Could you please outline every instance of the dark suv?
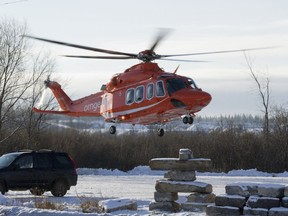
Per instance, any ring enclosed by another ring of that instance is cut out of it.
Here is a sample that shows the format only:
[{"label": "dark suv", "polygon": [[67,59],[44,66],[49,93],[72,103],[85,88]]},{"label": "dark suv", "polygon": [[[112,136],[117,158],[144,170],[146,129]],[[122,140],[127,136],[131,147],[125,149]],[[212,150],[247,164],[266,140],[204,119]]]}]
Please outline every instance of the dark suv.
[{"label": "dark suv", "polygon": [[49,150],[44,150],[34,151],[27,150],[5,154],[0,157],[0,191],[3,195],[10,190],[29,190],[34,195],[42,195],[46,191],[51,191],[52,194],[57,197],[61,197],[65,195],[70,186],[76,185],[78,176],[76,170],[76,166],[74,162],[68,154],[63,152],[56,152]]}]

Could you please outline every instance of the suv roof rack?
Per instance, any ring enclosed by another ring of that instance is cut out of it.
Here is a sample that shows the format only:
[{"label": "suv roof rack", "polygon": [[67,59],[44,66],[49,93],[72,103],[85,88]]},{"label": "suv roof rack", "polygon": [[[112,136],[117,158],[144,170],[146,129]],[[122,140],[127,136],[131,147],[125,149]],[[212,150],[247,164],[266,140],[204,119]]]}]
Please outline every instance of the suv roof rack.
[{"label": "suv roof rack", "polygon": [[55,152],[53,150],[47,149],[41,149],[36,152]]},{"label": "suv roof rack", "polygon": [[22,150],[18,150],[18,152],[30,152],[28,153],[35,152],[54,152],[54,150],[46,149],[33,150],[29,149],[20,149]]},{"label": "suv roof rack", "polygon": [[18,150],[18,152],[33,152],[33,150],[29,149],[20,149],[22,150]]}]

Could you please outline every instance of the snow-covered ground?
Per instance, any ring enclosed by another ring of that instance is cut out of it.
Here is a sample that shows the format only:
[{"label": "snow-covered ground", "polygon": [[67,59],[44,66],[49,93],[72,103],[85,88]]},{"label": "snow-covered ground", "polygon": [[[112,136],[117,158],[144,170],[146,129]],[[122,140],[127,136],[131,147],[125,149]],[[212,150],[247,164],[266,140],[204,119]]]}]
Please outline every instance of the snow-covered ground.
[{"label": "snow-covered ground", "polygon": [[[147,167],[138,167],[126,173],[118,170],[90,169],[82,168],[78,170],[79,177],[77,186],[71,188],[65,196],[61,198],[53,197],[50,192],[46,192],[43,196],[32,196],[29,191],[10,191],[4,196],[0,195],[0,215],[60,215],[64,216],[69,215],[144,215],[163,214],[165,213],[161,212],[149,212],[149,203],[154,200],[155,183],[157,179],[163,178],[164,171],[152,171]],[[288,184],[288,173],[275,174],[265,173],[254,170],[238,170],[227,173],[197,173],[197,181],[200,181],[212,184],[213,191],[216,195],[225,193],[225,185],[229,183],[242,182],[273,183]],[[95,204],[100,200],[106,200],[111,199],[110,205],[116,204],[119,200],[131,200],[136,201],[138,206],[137,211],[132,211],[126,210],[118,211],[108,214],[103,214],[95,213]],[[206,215],[203,213],[180,212],[175,214],[166,214],[164,215],[175,215],[179,216],[188,215]],[[179,202],[185,201],[185,193],[179,195]],[[93,212],[88,214],[83,212]]]}]

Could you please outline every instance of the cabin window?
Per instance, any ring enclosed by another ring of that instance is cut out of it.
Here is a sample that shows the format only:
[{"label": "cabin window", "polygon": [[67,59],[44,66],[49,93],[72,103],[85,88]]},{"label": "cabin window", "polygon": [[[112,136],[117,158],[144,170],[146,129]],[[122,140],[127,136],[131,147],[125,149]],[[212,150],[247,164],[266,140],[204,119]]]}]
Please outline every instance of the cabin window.
[{"label": "cabin window", "polygon": [[158,81],[157,80],[156,87],[156,96],[161,97],[165,96],[164,85],[162,80]]},{"label": "cabin window", "polygon": [[126,93],[126,104],[128,105],[133,103],[134,101],[134,91],[136,90],[132,89],[128,89]]},{"label": "cabin window", "polygon": [[142,101],[143,101],[144,95],[144,86],[140,86],[136,88],[135,97],[135,101],[138,103]]},{"label": "cabin window", "polygon": [[147,93],[147,98],[149,101],[152,97],[153,99],[154,93],[154,84],[153,83],[149,83],[147,86],[147,90],[146,95]]}]

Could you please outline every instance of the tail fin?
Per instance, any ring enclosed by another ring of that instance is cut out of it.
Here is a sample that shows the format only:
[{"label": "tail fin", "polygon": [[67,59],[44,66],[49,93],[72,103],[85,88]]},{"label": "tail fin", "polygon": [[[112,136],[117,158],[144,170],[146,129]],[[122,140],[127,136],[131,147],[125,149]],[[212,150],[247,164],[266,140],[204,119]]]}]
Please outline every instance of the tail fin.
[{"label": "tail fin", "polygon": [[72,101],[66,93],[62,89],[60,84],[54,81],[47,80],[46,82],[45,80],[45,85],[49,88],[50,88],[59,104],[60,108],[64,111],[70,111],[72,103]]},{"label": "tail fin", "polygon": [[38,113],[51,114],[62,114],[69,115],[69,114],[71,111],[72,101],[63,90],[62,91],[61,85],[56,82],[52,81],[51,82],[48,76],[48,79],[44,82],[45,86],[51,90],[57,101],[61,109],[61,111],[49,110],[33,107],[33,111]]}]

